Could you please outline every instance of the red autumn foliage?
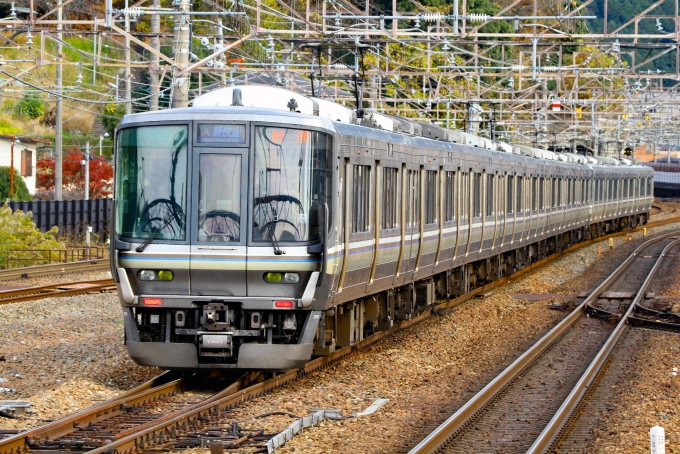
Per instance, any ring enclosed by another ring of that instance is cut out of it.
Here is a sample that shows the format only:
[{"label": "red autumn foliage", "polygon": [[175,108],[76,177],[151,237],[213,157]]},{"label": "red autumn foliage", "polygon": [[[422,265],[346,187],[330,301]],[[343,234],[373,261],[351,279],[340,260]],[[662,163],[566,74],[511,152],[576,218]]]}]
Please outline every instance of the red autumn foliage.
[{"label": "red autumn foliage", "polygon": [[[84,158],[84,154],[79,148],[73,148],[66,151],[63,156],[62,174],[64,195],[72,195],[67,198],[84,198],[85,176],[85,169],[81,162]],[[90,179],[89,186],[90,198],[105,198],[110,196],[112,192],[113,172],[113,165],[101,157],[91,156],[89,163]],[[39,159],[36,164],[37,173],[36,194],[46,195],[49,199],[49,193],[54,193],[55,161],[53,157]]]}]

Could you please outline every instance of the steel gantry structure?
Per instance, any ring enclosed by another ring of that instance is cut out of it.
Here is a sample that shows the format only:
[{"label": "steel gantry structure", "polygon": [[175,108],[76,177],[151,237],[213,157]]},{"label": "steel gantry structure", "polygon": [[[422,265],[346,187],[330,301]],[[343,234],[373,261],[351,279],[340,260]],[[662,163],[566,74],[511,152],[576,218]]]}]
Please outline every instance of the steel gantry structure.
[{"label": "steel gantry structure", "polygon": [[[637,146],[671,149],[677,136],[680,71],[678,0],[673,4],[673,14],[657,14],[669,0],[661,0],[614,24],[609,18],[609,0],[530,2],[501,0],[495,12],[468,11],[467,0],[456,0],[442,8],[427,7],[413,0],[409,11],[397,10],[397,0],[294,0],[204,0],[200,1],[180,0],[105,0],[93,3],[82,0],[61,0],[55,5],[44,0],[25,0],[7,4],[8,15],[0,21],[4,38],[0,53],[0,96],[14,101],[28,92],[37,92],[55,104],[55,150],[60,157],[62,124],[85,109],[100,111],[102,106],[121,105],[128,112],[190,105],[193,97],[215,87],[266,80],[288,88],[307,91],[348,105],[428,120],[451,128],[468,129],[492,138],[528,143],[538,147],[570,148],[595,154],[617,155]],[[591,10],[603,11],[602,18],[592,14]],[[649,22],[657,27],[649,33]]]}]

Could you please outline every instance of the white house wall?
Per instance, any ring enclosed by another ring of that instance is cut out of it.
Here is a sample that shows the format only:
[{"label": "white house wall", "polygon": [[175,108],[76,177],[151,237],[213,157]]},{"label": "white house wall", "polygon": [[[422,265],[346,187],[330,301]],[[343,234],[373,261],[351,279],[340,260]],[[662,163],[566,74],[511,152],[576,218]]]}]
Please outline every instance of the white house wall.
[{"label": "white house wall", "polygon": [[[14,167],[20,175],[21,173],[21,160],[22,150],[30,150],[32,155],[32,176],[22,176],[31,195],[35,194],[36,184],[36,147],[32,144],[19,143],[14,146]],[[0,166],[10,167],[11,146],[11,142],[6,140],[0,139]]]}]

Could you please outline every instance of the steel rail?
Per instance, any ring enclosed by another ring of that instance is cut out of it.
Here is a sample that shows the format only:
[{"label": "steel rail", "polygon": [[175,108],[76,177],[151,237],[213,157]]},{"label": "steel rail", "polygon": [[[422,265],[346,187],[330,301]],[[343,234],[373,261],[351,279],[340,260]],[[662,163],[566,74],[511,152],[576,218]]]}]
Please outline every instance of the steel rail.
[{"label": "steel rail", "polygon": [[53,439],[64,436],[76,430],[80,427],[109,418],[121,413],[131,406],[138,405],[144,402],[148,402],[181,389],[184,383],[182,379],[174,379],[176,374],[171,371],[167,371],[140,385],[99,404],[87,408],[68,416],[8,438],[0,440],[0,454],[10,454],[24,451],[37,441],[48,438]]},{"label": "steel rail", "polygon": [[641,251],[654,244],[680,232],[674,231],[649,240],[641,245],[612,273],[575,309],[550,331],[510,365],[456,412],[411,450],[408,454],[417,454],[432,453],[441,447],[481,410],[493,400],[497,394],[509,384],[563,335],[578,320],[582,317],[589,304],[594,301],[634,262],[636,257]]},{"label": "steel rail", "polygon": [[92,271],[108,269],[110,264],[108,259],[96,259],[96,260],[40,265],[28,267],[14,268],[0,270],[0,280],[7,280],[23,278],[27,278],[48,276],[58,274],[70,273],[78,271]]},{"label": "steel rail", "polygon": [[634,299],[610,336],[554,416],[529,449],[526,454],[546,453],[551,449],[574,412],[582,401],[588,389],[601,371],[606,362],[628,328],[629,320],[638,304],[644,300],[647,290],[669,250],[680,244],[680,238],[676,240],[666,246],[660,255],[637,293]]},{"label": "steel rail", "polygon": [[[310,372],[325,367],[340,358],[353,354],[382,339],[415,324],[429,317],[430,313],[423,313],[408,321],[403,321],[397,324],[390,330],[377,333],[351,347],[338,350],[330,355],[317,358],[309,362],[301,369],[295,369],[261,383],[246,387],[244,379],[240,379],[216,395],[182,410],[174,412],[154,421],[129,429],[116,435],[114,440],[108,445],[97,449],[91,452],[103,452],[109,448],[122,452],[131,447],[142,446],[150,439],[148,435],[160,432],[164,433],[167,428],[180,426],[194,415],[202,415],[209,414],[220,408],[229,408],[249,399],[261,395]],[[161,373],[159,377],[136,388],[91,408],[25,433],[0,441],[0,454],[17,453],[11,449],[26,445],[26,441],[29,436],[36,440],[41,439],[41,434],[52,430],[59,431],[55,426],[61,423],[72,425],[74,421],[85,420],[83,415],[96,410],[102,411],[103,406],[114,407],[126,399],[150,388],[153,382],[158,380],[165,375]],[[629,230],[586,241],[551,255],[499,280],[478,288],[462,296],[436,305],[434,310],[456,306],[480,294],[497,287],[530,271],[579,248],[605,240],[609,237],[622,235],[633,230]],[[651,228],[677,221],[680,217],[676,217],[650,223],[646,227]]]},{"label": "steel rail", "polygon": [[[91,292],[96,291],[110,290],[115,288],[115,283],[111,278],[105,279],[62,283],[11,290],[4,291],[0,292],[0,305],[18,302],[27,301],[60,296],[66,296]],[[80,288],[74,288],[68,289],[63,287],[76,285],[87,284],[88,286]]]},{"label": "steel rail", "polygon": [[[242,389],[211,402],[202,402],[187,409],[168,415],[161,420],[158,420],[130,429],[125,433],[121,433],[110,443],[87,452],[92,454],[117,452],[121,453],[150,448],[156,444],[155,440],[161,440],[176,433],[186,431],[188,427],[195,426],[201,421],[250,399],[265,394],[310,372],[327,366],[340,358],[353,354],[385,337],[418,323],[431,315],[427,312],[419,315],[410,320],[398,323],[390,330],[378,332],[351,347],[340,349],[329,355],[313,359],[300,369],[294,369],[263,382]],[[619,236],[633,230],[623,231],[583,242],[551,255],[499,280],[476,289],[462,296],[435,306],[433,310],[457,306],[481,293],[486,292],[530,271],[579,248],[605,240],[609,237]],[[678,221],[678,216],[674,219],[664,220],[659,224],[646,225],[650,228]],[[659,241],[668,234],[648,241],[644,244]],[[599,294],[603,291],[601,284]]]}]

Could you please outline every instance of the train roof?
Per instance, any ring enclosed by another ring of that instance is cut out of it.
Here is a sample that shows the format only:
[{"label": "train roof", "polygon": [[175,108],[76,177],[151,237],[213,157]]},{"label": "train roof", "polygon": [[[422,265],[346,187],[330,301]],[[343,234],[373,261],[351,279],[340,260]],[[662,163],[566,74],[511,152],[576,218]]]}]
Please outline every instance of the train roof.
[{"label": "train roof", "polygon": [[211,91],[193,100],[193,107],[139,113],[125,116],[120,126],[153,121],[215,120],[215,115],[238,113],[239,119],[246,121],[266,121],[269,116],[272,122],[281,122],[281,117],[285,117],[287,122],[294,125],[322,127],[342,133],[389,140],[416,144],[423,139],[447,143],[466,145],[473,148],[480,155],[499,153],[509,156],[514,155],[546,161],[554,161],[592,168],[618,166],[625,168],[640,167],[633,160],[604,157],[590,157],[568,153],[558,153],[517,144],[494,141],[458,130],[452,130],[413,119],[394,116],[367,109],[362,119],[358,118],[355,110],[332,101],[308,96],[278,87],[262,85],[246,85],[235,87],[227,87]]}]

